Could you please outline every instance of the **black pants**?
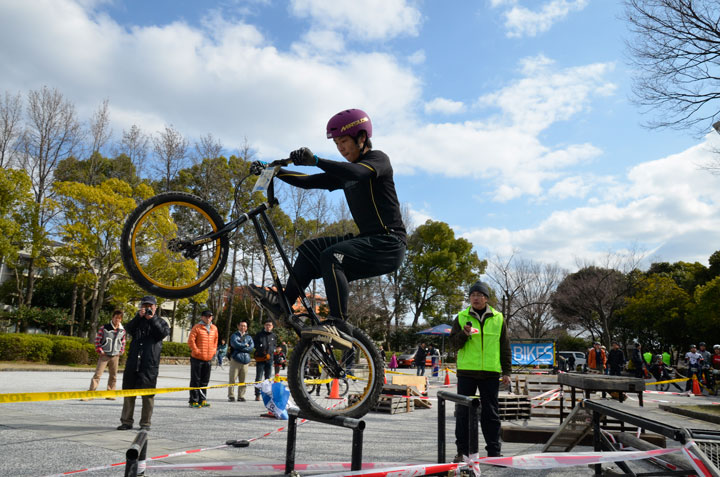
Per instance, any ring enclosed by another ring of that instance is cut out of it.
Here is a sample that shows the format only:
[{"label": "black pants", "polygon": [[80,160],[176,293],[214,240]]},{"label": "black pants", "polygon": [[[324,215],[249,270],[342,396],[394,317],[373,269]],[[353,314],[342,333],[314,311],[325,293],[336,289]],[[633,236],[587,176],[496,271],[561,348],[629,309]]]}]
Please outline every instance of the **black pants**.
[{"label": "black pants", "polygon": [[[204,361],[191,357],[190,361],[191,367],[191,372],[190,387],[206,387],[209,383],[211,371],[211,361]],[[199,403],[206,400],[206,390],[191,390],[189,402],[192,404],[193,402]]]},{"label": "black pants", "polygon": [[617,376],[621,376],[622,366],[620,365],[611,364],[610,367],[610,375]]},{"label": "black pants", "polygon": [[[498,456],[501,450],[500,435],[501,425],[499,415],[498,393],[499,389],[499,377],[488,379],[476,379],[458,375],[457,394],[472,396],[479,390],[481,408],[480,423],[483,436],[486,444],[485,448],[489,456]],[[455,434],[458,454],[470,455],[469,443],[468,410],[467,406],[457,406]]]},{"label": "black pants", "polygon": [[292,268],[298,283],[291,279],[288,283],[285,292],[290,303],[294,303],[313,279],[322,277],[328,302],[330,316],[337,318],[347,319],[348,283],[355,280],[387,274],[398,269],[404,257],[406,246],[399,237],[393,234],[383,234],[354,238],[346,236],[322,237],[305,241],[298,248],[298,256]]},{"label": "black pants", "polygon": [[[256,375],[255,380],[257,382],[272,378],[272,373],[273,365],[272,361],[268,360],[266,361],[256,362]],[[255,386],[255,396],[260,396],[260,389]]]}]

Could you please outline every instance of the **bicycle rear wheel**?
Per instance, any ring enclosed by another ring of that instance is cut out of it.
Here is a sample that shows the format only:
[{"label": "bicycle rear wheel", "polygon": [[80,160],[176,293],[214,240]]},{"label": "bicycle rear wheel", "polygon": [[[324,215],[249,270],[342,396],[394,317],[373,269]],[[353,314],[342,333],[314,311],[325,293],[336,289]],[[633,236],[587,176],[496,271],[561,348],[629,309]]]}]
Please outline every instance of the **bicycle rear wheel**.
[{"label": "bicycle rear wheel", "polygon": [[209,203],[191,194],[176,192],[170,192],[157,195],[143,202],[130,215],[126,221],[121,238],[121,255],[127,272],[135,282],[148,292],[166,298],[185,298],[198,294],[212,284],[223,272],[228,255],[229,243],[227,234],[203,244],[189,247],[182,247],[183,241],[199,238],[206,234],[219,230],[224,226],[222,218]]},{"label": "bicycle rear wheel", "polygon": [[[288,368],[288,386],[295,402],[300,409],[310,415],[324,419],[340,416],[358,418],[363,416],[375,406],[382,390],[384,373],[382,360],[378,351],[371,339],[361,330],[355,329],[353,333],[353,351],[342,352],[332,349],[325,344],[307,338],[301,339],[293,352]],[[317,374],[313,371],[318,363],[322,365],[327,376],[324,383],[309,387],[306,383],[317,383]],[[347,378],[332,371],[334,367],[333,359],[337,361],[346,374]],[[334,396],[332,379],[337,379],[338,389],[338,396]],[[319,396],[312,392],[317,390],[316,386],[322,386]],[[330,384],[330,392],[326,391],[328,387],[321,384]]]}]

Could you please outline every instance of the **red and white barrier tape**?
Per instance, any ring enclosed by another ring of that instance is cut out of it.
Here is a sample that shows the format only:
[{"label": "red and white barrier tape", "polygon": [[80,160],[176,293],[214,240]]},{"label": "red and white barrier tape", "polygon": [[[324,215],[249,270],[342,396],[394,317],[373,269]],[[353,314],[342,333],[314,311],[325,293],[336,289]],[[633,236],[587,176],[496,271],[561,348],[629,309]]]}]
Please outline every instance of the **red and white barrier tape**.
[{"label": "red and white barrier tape", "polygon": [[[469,466],[476,475],[480,475],[481,465],[491,465],[508,467],[523,470],[532,470],[547,469],[649,459],[655,459],[662,455],[682,451],[692,463],[699,476],[704,477],[712,475],[704,464],[690,449],[694,443],[690,443],[684,447],[638,451],[586,452],[582,453],[539,453],[509,457],[478,457],[477,454],[465,458],[465,462],[460,464],[455,463],[404,465],[396,463],[365,463],[360,471],[343,471],[350,467],[350,463],[337,463],[296,464],[295,469],[301,471],[341,470],[334,473],[321,475],[316,477],[411,477],[449,471],[461,466]],[[186,470],[195,469],[199,470],[255,472],[284,470],[284,464],[218,463],[179,464],[175,465],[155,465],[146,467],[161,470],[181,469]]]},{"label": "red and white barrier tape", "polygon": [[[213,463],[164,464],[149,465],[145,468],[156,470],[194,470],[217,471],[231,471],[245,473],[248,475],[257,475],[261,473],[269,473],[284,472],[285,468],[285,463],[254,463],[232,462],[217,462]],[[351,463],[347,462],[323,462],[319,463],[294,463],[294,471],[317,472],[327,472],[347,470],[351,468]],[[363,463],[362,468],[366,470],[381,468],[396,467],[403,466],[403,463],[391,462],[382,462],[380,463]]]},{"label": "red and white barrier tape", "polygon": [[562,391],[558,391],[553,394],[548,398],[541,402],[532,405],[531,408],[534,408],[542,406],[556,399],[562,395]]},{"label": "red and white barrier tape", "polygon": [[[232,447],[227,444],[223,444],[217,446],[187,450],[174,453],[155,456],[146,458],[147,461],[170,458],[185,455],[193,454],[206,451]],[[75,470],[57,474],[52,474],[44,477],[59,477],[88,472],[92,472],[126,465],[126,462],[121,462],[89,468]],[[271,435],[272,434],[285,430],[287,426],[283,426],[270,431],[260,436],[248,439],[247,442],[253,442]],[[298,421],[298,425],[308,422],[305,418]]]},{"label": "red and white barrier tape", "polygon": [[531,400],[541,399],[546,396],[554,393],[560,390],[560,388],[557,388],[550,390],[535,396],[528,398]]}]

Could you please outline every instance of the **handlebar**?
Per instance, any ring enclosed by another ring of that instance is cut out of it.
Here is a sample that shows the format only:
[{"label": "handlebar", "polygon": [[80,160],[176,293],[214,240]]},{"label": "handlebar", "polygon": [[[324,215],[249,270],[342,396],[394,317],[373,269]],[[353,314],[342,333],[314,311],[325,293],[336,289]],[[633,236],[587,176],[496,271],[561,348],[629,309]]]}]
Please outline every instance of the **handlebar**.
[{"label": "handlebar", "polygon": [[284,159],[279,159],[271,162],[267,164],[267,167],[284,166],[286,166],[292,163],[292,161],[289,157]]}]

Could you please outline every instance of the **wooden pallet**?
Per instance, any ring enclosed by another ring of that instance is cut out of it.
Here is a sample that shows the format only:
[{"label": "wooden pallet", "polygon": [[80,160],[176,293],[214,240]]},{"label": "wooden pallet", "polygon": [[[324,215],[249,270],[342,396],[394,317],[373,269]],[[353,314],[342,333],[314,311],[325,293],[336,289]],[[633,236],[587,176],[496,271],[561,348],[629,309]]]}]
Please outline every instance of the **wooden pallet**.
[{"label": "wooden pallet", "polygon": [[410,412],[414,411],[414,400],[403,397],[387,396],[381,396],[373,410],[377,412],[383,412],[391,414]]},{"label": "wooden pallet", "polygon": [[530,419],[531,413],[531,404],[529,398],[526,396],[510,395],[501,395],[498,396],[499,406],[499,415],[501,421],[516,420],[525,420]]}]

